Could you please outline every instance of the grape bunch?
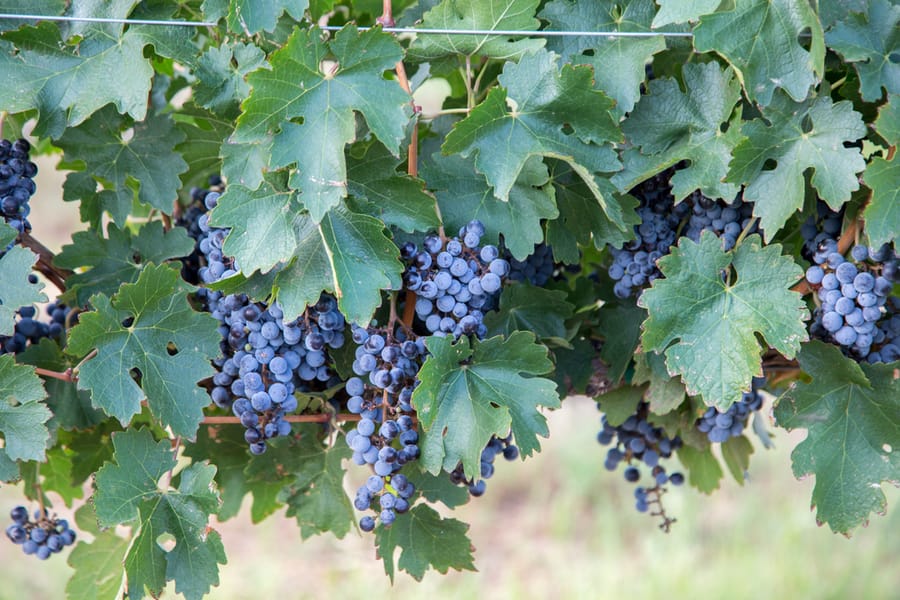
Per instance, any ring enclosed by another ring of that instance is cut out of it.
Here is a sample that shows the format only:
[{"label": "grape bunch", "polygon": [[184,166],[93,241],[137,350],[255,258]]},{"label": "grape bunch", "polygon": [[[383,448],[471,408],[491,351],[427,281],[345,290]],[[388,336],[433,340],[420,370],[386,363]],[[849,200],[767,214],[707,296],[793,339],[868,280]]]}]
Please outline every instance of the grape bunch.
[{"label": "grape bunch", "polygon": [[[0,143],[0,209],[6,222],[17,230],[20,234],[31,231],[31,226],[28,220],[30,210],[29,201],[36,189],[33,179],[37,172],[37,166],[29,160],[30,144],[26,139],[20,139],[14,142],[3,139]],[[4,251],[10,250],[8,246]]]},{"label": "grape bunch", "polygon": [[815,309],[809,331],[812,336],[839,345],[843,351],[858,360],[872,362],[892,362],[900,357],[900,298],[892,296],[893,284],[897,280],[900,257],[886,244],[878,249],[856,244],[850,251],[850,261],[839,252],[837,240],[826,233],[817,235],[812,239],[815,245],[811,255],[813,265],[806,270],[805,279],[816,292],[820,305]]},{"label": "grape bunch", "polygon": [[759,392],[759,388],[765,383],[765,377],[753,377],[750,392],[744,392],[741,400],[732,404],[726,412],[721,412],[715,407],[709,407],[696,422],[695,427],[701,432],[707,435],[710,442],[715,443],[723,443],[732,437],[740,436],[747,425],[750,415],[762,407],[762,397]]},{"label": "grape bunch", "polygon": [[638,293],[662,274],[655,264],[659,258],[669,253],[680,235],[698,242],[703,231],[711,230],[722,239],[724,251],[732,249],[743,230],[749,226],[750,233],[759,230],[752,224],[752,204],[744,203],[740,195],[730,204],[709,198],[696,191],[676,206],[671,191],[670,178],[675,171],[670,169],[638,185],[631,193],[641,201],[638,213],[641,222],[633,228],[637,237],[620,248],[611,248],[612,264],[607,271],[614,282],[614,295],[623,299]]},{"label": "grape bunch", "polygon": [[[668,483],[678,486],[684,482],[684,476],[679,472],[668,474],[660,461],[669,458],[683,444],[680,437],[669,438],[662,428],[653,426],[648,420],[649,412],[649,403],[641,401],[634,413],[618,426],[611,425],[605,415],[601,418],[602,428],[597,437],[599,443],[605,446],[611,446],[607,453],[604,465],[607,470],[614,471],[622,461],[629,464],[624,471],[624,477],[628,482],[635,483],[641,479],[641,470],[632,461],[642,462],[650,468],[654,485],[649,488],[639,488],[636,492],[636,509],[640,512],[647,512],[651,500],[659,501],[658,497],[662,492],[662,486]],[[670,522],[659,507],[665,523]]]},{"label": "grape bunch", "polygon": [[507,256],[510,266],[509,281],[527,281],[538,287],[544,286],[554,275],[556,268],[553,258],[552,248],[544,243],[535,245],[533,253],[521,261],[514,259],[511,255]]},{"label": "grape bunch", "polygon": [[[49,322],[44,322],[38,319],[36,309],[32,306],[20,307],[16,312],[15,330],[13,336],[0,336],[0,354],[16,354],[25,350],[29,345],[38,343],[44,338],[59,340],[63,333],[70,308],[61,303],[53,302],[46,307],[47,314],[50,318]],[[28,280],[32,283],[36,283],[37,277],[31,273]]]},{"label": "grape bunch", "polygon": [[[417,428],[411,414],[413,410],[410,402],[414,389],[419,383],[417,376],[427,352],[421,339],[409,339],[402,330],[396,333],[373,327],[365,328],[354,325],[352,329],[352,339],[356,347],[352,368],[356,376],[347,379],[345,388],[349,397],[347,404],[348,411],[361,416],[355,427],[346,434],[346,442],[353,452],[353,461],[359,465],[370,465],[375,473],[357,491],[354,505],[360,512],[374,507],[384,526],[391,526],[397,515],[408,511],[415,487],[399,470],[407,463],[416,459],[419,453]],[[367,514],[358,522],[362,531],[371,531],[375,525],[375,518]]]},{"label": "grape bunch", "polygon": [[76,537],[76,532],[70,528],[68,523],[65,519],[57,518],[50,518],[45,511],[37,510],[34,514],[34,521],[30,520],[27,509],[23,506],[18,506],[11,510],[12,524],[7,527],[6,535],[14,544],[21,545],[24,554],[33,554],[42,560],[46,560],[51,554],[61,552],[64,547],[74,544]]},{"label": "grape bunch", "polygon": [[494,472],[494,460],[500,454],[508,461],[512,461],[519,457],[519,448],[512,443],[512,433],[504,438],[493,436],[481,454],[480,465],[480,479],[474,480],[466,478],[462,464],[458,465],[450,474],[450,479],[454,484],[467,486],[470,494],[475,497],[481,497],[486,492],[486,479],[491,478]]},{"label": "grape bunch", "polygon": [[422,251],[412,241],[401,247],[401,256],[408,265],[404,273],[405,288],[416,293],[415,313],[431,334],[438,336],[452,335],[455,339],[465,334],[482,337],[488,332],[483,322],[484,311],[491,308],[510,270],[510,262],[500,257],[499,249],[492,245],[479,246],[484,232],[484,226],[480,221],[474,220],[459,230],[459,236],[446,240],[437,235],[429,235],[424,238]]},{"label": "grape bunch", "polygon": [[[219,198],[224,189],[223,183],[219,175],[214,175],[209,178],[209,188],[191,188],[191,204],[184,209],[176,218],[176,225],[185,228],[189,236],[195,240],[195,246],[193,251],[190,255],[181,258],[182,264],[182,278],[195,286],[201,283],[199,271],[206,261],[200,247],[202,239],[209,237],[208,218],[203,221],[205,227],[201,229],[201,218],[216,205]],[[221,247],[221,240],[219,240],[219,250]],[[205,201],[209,196],[209,204]],[[227,230],[221,230],[226,234]],[[219,234],[214,237],[218,238]]]}]

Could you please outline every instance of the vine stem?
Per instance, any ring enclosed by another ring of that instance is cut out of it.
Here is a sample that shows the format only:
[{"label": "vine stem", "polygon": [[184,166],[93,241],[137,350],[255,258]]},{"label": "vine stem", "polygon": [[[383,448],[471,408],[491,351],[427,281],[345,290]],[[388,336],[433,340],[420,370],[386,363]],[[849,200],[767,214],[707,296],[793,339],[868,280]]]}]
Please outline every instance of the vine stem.
[{"label": "vine stem", "polygon": [[173,442],[172,446],[173,448],[173,454],[176,460],[176,462],[170,469],[167,474],[167,478],[166,483],[163,487],[164,491],[171,487],[171,483],[174,476],[174,472],[177,465],[177,457],[182,441],[182,436],[177,436]]},{"label": "vine stem", "polygon": [[22,233],[19,238],[23,246],[27,247],[38,255],[38,261],[35,268],[55,285],[62,292],[66,291],[65,280],[74,273],[66,269],[62,269],[58,268],[53,265],[54,253],[28,233]]},{"label": "vine stem", "polygon": [[55,371],[38,367],[34,367],[35,374],[42,376],[69,382],[76,382],[78,378],[74,373],[74,369],[69,368],[64,371]]},{"label": "vine stem", "polygon": [[[287,422],[304,423],[325,423],[330,422],[333,418],[338,421],[358,421],[362,418],[360,415],[349,413],[340,413],[333,415],[322,413],[321,414],[303,415],[287,415],[282,418]],[[201,423],[205,425],[232,424],[240,424],[240,418],[233,416],[205,416]]]}]

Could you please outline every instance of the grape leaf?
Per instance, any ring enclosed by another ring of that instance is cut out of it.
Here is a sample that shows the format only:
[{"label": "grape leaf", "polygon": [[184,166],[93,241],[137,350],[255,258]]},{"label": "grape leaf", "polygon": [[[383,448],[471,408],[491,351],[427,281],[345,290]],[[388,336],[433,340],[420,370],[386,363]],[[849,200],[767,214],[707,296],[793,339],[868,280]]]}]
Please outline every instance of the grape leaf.
[{"label": "grape leaf", "polygon": [[83,481],[76,482],[72,476],[73,458],[77,455],[72,451],[60,446],[56,446],[47,451],[46,462],[40,466],[41,488],[43,493],[51,491],[59,494],[66,506],[71,507],[74,500],[82,498],[84,493]]},{"label": "grape leaf", "polygon": [[75,570],[66,586],[67,600],[102,600],[116,598],[122,586],[123,571],[122,566],[130,541],[120,537],[112,530],[96,534],[91,544],[80,540],[67,559],[68,564]]},{"label": "grape leaf", "polygon": [[634,356],[634,374],[632,380],[634,384],[648,383],[646,398],[649,403],[650,411],[658,416],[667,414],[681,405],[685,398],[685,388],[680,379],[669,375],[662,355],[651,352],[649,353],[640,353]]},{"label": "grape leaf", "polygon": [[546,241],[552,247],[555,260],[569,264],[578,263],[581,256],[579,245],[586,246],[592,243],[596,249],[602,249],[608,244],[614,247],[621,247],[628,241],[634,238],[634,226],[641,222],[635,210],[639,203],[634,197],[627,195],[618,195],[610,180],[604,179],[599,182],[607,201],[617,201],[621,207],[626,228],[622,230],[612,223],[603,211],[588,186],[576,176],[568,164],[562,161],[550,160],[551,176],[555,190],[556,203],[559,211],[559,217],[546,223]]},{"label": "grape leaf", "polygon": [[484,318],[490,336],[499,335],[508,336],[518,330],[533,332],[538,340],[551,339],[558,345],[568,345],[565,321],[572,316],[574,307],[566,301],[567,295],[564,291],[546,289],[533,286],[524,281],[504,287],[501,295],[499,311],[488,313]]},{"label": "grape leaf", "polygon": [[511,190],[529,158],[533,156],[551,157],[567,162],[589,187],[608,216],[617,226],[624,229],[622,213],[617,203],[609,201],[601,191],[594,173],[601,171],[609,172],[619,170],[621,166],[609,142],[621,140],[621,133],[609,112],[614,103],[604,94],[592,89],[592,69],[563,65],[561,72],[557,66],[558,55],[550,52],[540,52],[523,56],[519,63],[506,63],[498,80],[502,86],[492,89],[484,101],[473,109],[467,118],[457,123],[447,136],[442,147],[444,154],[459,153],[466,157],[476,154],[475,165],[479,172],[484,173],[497,198],[507,201]]},{"label": "grape leaf", "polygon": [[[93,207],[90,214],[92,223],[98,224],[103,210],[108,210],[116,223],[122,226],[132,210],[134,198],[167,214],[171,214],[180,184],[179,175],[187,170],[188,165],[173,148],[185,140],[185,136],[168,116],[150,116],[145,121],[133,123],[108,106],[77,127],[68,129],[55,144],[65,151],[64,161],[81,161],[84,166],[77,192],[74,187],[67,187],[65,200],[79,199]],[[96,181],[100,181],[106,194],[102,196],[96,190]],[[131,137],[126,137],[126,130],[131,132]]]},{"label": "grape leaf", "polygon": [[[733,10],[704,15],[693,29],[695,49],[700,52],[716,51],[733,66],[750,99],[764,106],[771,102],[776,87],[780,87],[796,101],[804,101],[811,86],[815,86],[824,72],[825,43],[823,31],[816,14],[806,0],[735,0]],[[811,35],[809,52],[799,41],[804,31]]]},{"label": "grape leaf", "polygon": [[352,453],[346,443],[340,440],[330,448],[325,447],[318,438],[313,428],[308,428],[305,433],[300,435],[297,448],[291,448],[301,466],[296,471],[296,478],[285,490],[284,499],[288,505],[286,516],[296,518],[303,540],[313,535],[330,531],[338,538],[342,538],[349,532],[354,521],[353,507],[343,488],[345,470],[341,465],[342,460],[349,459]]},{"label": "grape leaf", "polygon": [[196,441],[184,443],[184,455],[198,461],[208,459],[216,468],[215,479],[222,503],[217,514],[218,521],[223,522],[238,515],[244,497],[257,481],[250,482],[245,472],[248,466],[248,448],[239,427],[225,425],[201,427],[198,433]]},{"label": "grape leaf", "polygon": [[731,68],[722,69],[716,62],[703,64],[688,64],[683,67],[684,93],[675,79],[662,78],[649,81],[649,94],[642,97],[635,109],[623,123],[623,129],[628,140],[641,150],[631,149],[624,154],[625,169],[614,176],[612,181],[623,191],[684,160],[690,161],[690,166],[678,170],[671,178],[673,196],[679,201],[698,188],[706,196],[731,202],[740,190],[738,185],[723,182],[735,148],[742,139],[739,112],[734,110],[741,97],[741,88]]},{"label": "grape leaf", "polygon": [[455,232],[473,219],[481,220],[485,227],[485,234],[482,238],[482,244],[499,244],[501,232],[504,239],[504,244],[515,258],[522,260],[534,251],[534,245],[543,241],[542,219],[554,218],[558,215],[547,170],[540,157],[534,156],[528,158],[509,193],[508,202],[503,202],[494,196],[484,177],[475,171],[472,160],[454,156],[445,157],[436,153],[431,160],[423,165],[422,173],[430,189],[435,190],[445,228],[450,232]]},{"label": "grape leaf", "polygon": [[658,28],[670,24],[676,23],[695,22],[702,16],[714,12],[722,2],[722,0],[656,0],[660,7],[659,11],[653,19],[652,28]]},{"label": "grape leaf", "polygon": [[4,445],[0,450],[0,454],[13,461],[22,460],[43,460],[51,437],[46,424],[52,415],[45,405],[41,402],[47,395],[40,379],[34,372],[32,367],[16,364],[12,354],[0,355],[0,431],[3,435]]},{"label": "grape leaf", "polygon": [[891,57],[900,51],[900,5],[893,4],[887,0],[872,0],[865,3],[864,13],[851,13],[829,30],[825,38],[828,46],[838,52],[846,62],[853,64],[859,75],[862,99],[871,102],[881,100],[883,87],[890,94],[900,93],[900,63]]},{"label": "grape leaf", "polygon": [[199,58],[195,75],[198,80],[193,90],[193,96],[197,104],[223,116],[234,117],[239,111],[238,104],[250,94],[250,88],[244,77],[252,71],[262,67],[265,63],[265,53],[256,46],[236,42],[226,43],[218,47],[212,46]]},{"label": "grape leaf", "polygon": [[[540,21],[534,17],[540,0],[445,0],[424,14],[420,27],[432,29],[472,30],[535,31],[540,28]],[[526,53],[542,48],[545,40],[537,38],[513,39],[519,36],[482,34],[474,35],[427,34],[417,36],[408,53],[409,59],[427,61],[454,54],[471,57],[478,56],[504,60],[518,60]]]},{"label": "grape leaf", "polygon": [[895,146],[900,144],[900,95],[894,94],[889,96],[888,103],[880,107],[878,117],[874,123],[876,131],[887,141],[889,145]]},{"label": "grape leaf", "polygon": [[598,321],[598,332],[604,337],[604,343],[600,351],[600,357],[608,367],[607,376],[612,384],[617,384],[625,374],[632,357],[640,341],[641,329],[641,323],[646,319],[646,312],[632,304],[609,304],[602,307],[599,312]]},{"label": "grape leaf", "polygon": [[[844,146],[866,135],[866,126],[849,101],[835,103],[825,94],[798,104],[779,91],[768,107],[762,111],[764,119],[758,118],[743,124],[742,133],[747,137],[736,147],[727,180],[745,184],[744,200],[755,202],[754,213],[759,219],[767,240],[771,239],[793,213],[802,207],[806,189],[805,172],[813,168],[811,182],[818,192],[818,196],[836,211],[851,197],[851,193],[859,188],[857,174],[866,167],[859,148]],[[775,168],[768,168],[767,163],[773,162]]]},{"label": "grape leaf", "polygon": [[688,445],[684,445],[677,450],[678,458],[688,472],[688,483],[699,491],[706,494],[710,494],[718,488],[724,475],[720,463],[712,453],[710,446],[704,450],[700,450]]},{"label": "grape leaf", "polygon": [[646,391],[646,387],[640,386],[623,385],[604,394],[595,398],[599,405],[600,411],[604,413],[610,425],[616,427],[623,424],[628,418],[636,413],[638,405],[640,404]]},{"label": "grape leaf", "polygon": [[14,316],[18,308],[29,306],[39,302],[47,302],[47,296],[42,291],[44,284],[39,281],[32,283],[28,281],[28,277],[32,270],[33,265],[37,262],[38,256],[28,249],[17,245],[0,255],[0,335],[11,336],[15,330]]},{"label": "grape leaf", "polygon": [[[91,297],[95,311],[81,314],[79,324],[70,331],[67,352],[80,357],[95,349],[98,355],[83,363],[77,387],[90,390],[93,404],[126,425],[140,410],[141,400],[147,400],[152,414],[177,435],[193,437],[203,417],[202,408],[210,402],[207,392],[196,385],[196,381],[214,375],[209,361],[218,355],[220,338],[216,321],[209,315],[192,312],[185,296],[190,287],[180,281],[178,271],[164,266],[147,265],[134,284],[123,284],[113,299],[101,294]],[[138,382],[130,375],[133,368],[139,372]]]},{"label": "grape leaf", "polygon": [[867,233],[871,244],[876,247],[892,241],[896,244],[900,234],[900,162],[896,158],[896,154],[888,161],[879,157],[874,157],[869,164],[864,175],[866,185],[872,189],[872,196],[863,213]]},{"label": "grape leaf", "polygon": [[238,183],[250,189],[256,189],[263,182],[263,175],[268,169],[268,158],[270,154],[272,140],[271,136],[266,136],[259,141],[252,143],[236,143],[226,140],[222,143],[220,150],[222,161],[222,176],[230,183]]},{"label": "grape leaf", "polygon": [[[210,174],[224,174],[220,152],[223,147],[224,141],[233,132],[233,122],[216,116],[192,104],[186,104],[179,113],[179,122],[175,125],[186,138],[185,142],[175,146],[176,152],[180,153],[189,168],[181,176],[182,190],[188,191],[193,187],[207,187]],[[239,178],[228,181],[236,183],[242,183]]]},{"label": "grape leaf", "polygon": [[854,527],[867,523],[870,512],[885,513],[887,500],[881,488],[882,482],[900,483],[900,380],[897,376],[898,363],[857,363],[841,354],[838,348],[816,341],[804,345],[798,357],[801,369],[811,377],[811,381],[794,383],[777,401],[774,414],[779,425],[789,430],[800,428],[809,430],[807,436],[792,452],[794,475],[799,478],[815,474],[816,481],[812,496],[812,506],[817,508],[817,522],[828,524],[833,531],[848,534]]},{"label": "grape leaf", "polygon": [[[291,186],[302,191],[305,204],[316,223],[348,193],[344,146],[356,139],[355,111],[363,115],[371,131],[393,154],[398,154],[410,113],[409,97],[396,82],[385,79],[381,72],[393,68],[402,58],[402,49],[392,36],[375,29],[361,33],[353,26],[347,26],[338,32],[332,42],[324,42],[318,29],[297,29],[284,46],[270,56],[271,69],[256,70],[247,77],[253,91],[245,101],[232,140],[241,143],[261,140],[277,128],[273,141],[271,167],[282,167],[296,164],[298,170],[291,175]],[[296,117],[303,117],[303,125],[293,122]]]},{"label": "grape leaf", "polygon": [[727,468],[737,482],[742,485],[745,482],[750,462],[750,457],[753,453],[753,447],[748,438],[743,435],[728,438],[721,446],[722,454]]},{"label": "grape leaf", "polygon": [[540,448],[537,435],[545,436],[549,434],[545,417],[538,411],[538,407],[556,408],[560,404],[553,381],[536,376],[553,370],[545,347],[536,343],[532,332],[518,331],[506,338],[496,337],[471,343],[464,337],[454,344],[449,338],[430,337],[425,344],[431,354],[418,374],[421,381],[412,398],[425,436],[421,443],[423,468],[434,474],[443,469],[451,472],[461,461],[468,478],[477,478],[480,473],[480,455],[493,434],[504,438],[511,429],[524,459]]},{"label": "grape leaf", "polygon": [[[469,525],[452,518],[442,518],[436,511],[426,504],[418,504],[389,528],[379,525],[375,535],[378,556],[383,560],[386,574],[393,580],[396,568],[407,572],[419,582],[430,567],[445,575],[449,569],[475,571],[471,543],[466,535]],[[401,549],[399,558],[395,560],[396,548]]]},{"label": "grape leaf", "polygon": [[440,502],[452,509],[470,502],[471,496],[467,486],[454,484],[446,474],[442,473],[436,475],[414,468],[404,471],[410,481],[414,484],[416,492],[428,501],[432,503]]},{"label": "grape leaf", "polygon": [[[0,0],[0,13],[4,14],[25,15],[40,15],[55,16],[63,13],[67,4],[66,0]],[[10,18],[6,19],[0,19],[0,31],[12,30],[20,27],[26,24],[34,25],[38,22],[34,20],[17,19]]]},{"label": "grape leaf", "polygon": [[63,247],[62,252],[55,257],[54,264],[59,267],[78,271],[66,280],[67,288],[61,299],[79,306],[86,305],[90,296],[96,293],[111,295],[119,289],[120,284],[134,282],[147,263],[160,263],[166,260],[190,254],[195,242],[189,237],[185,228],[177,227],[165,232],[161,221],[153,221],[143,226],[135,234],[130,228],[120,229],[114,224],[108,226],[108,238],[104,238],[99,231],[91,230],[73,233],[72,243]]},{"label": "grape leaf", "polygon": [[[115,464],[107,463],[97,473],[94,503],[100,523],[107,526],[136,522],[137,532],[125,559],[129,597],[142,598],[146,587],[155,598],[161,592],[167,580],[174,580],[176,591],[189,599],[199,599],[218,583],[218,563],[225,564],[224,548],[217,533],[207,529],[208,517],[217,511],[219,502],[218,495],[212,485],[216,467],[199,463],[192,464],[181,472],[177,490],[158,488],[158,482],[164,473],[175,466],[175,458],[168,440],[156,441],[147,429],[124,431],[113,436]],[[175,537],[175,547],[165,551],[156,541],[163,533]]]},{"label": "grape leaf", "polygon": [[[259,2],[255,0],[221,0],[221,9],[210,11],[214,5],[208,0],[204,0],[203,9],[208,18],[217,19],[225,17],[229,30],[236,33],[242,33],[248,36],[263,30],[269,32],[274,31],[279,19],[285,11],[298,21],[304,19],[304,13],[309,6],[309,0],[269,0],[265,2]],[[227,1],[227,13],[224,8]]]},{"label": "grape leaf", "polygon": [[670,253],[657,262],[665,277],[656,280],[639,298],[638,305],[648,309],[649,315],[643,326],[642,342],[644,351],[664,352],[670,375],[680,374],[689,395],[702,395],[706,404],[724,410],[741,399],[742,393],[749,390],[752,376],[761,375],[759,334],[785,357],[791,358],[800,350],[800,342],[808,339],[804,322],[809,316],[801,295],[789,289],[802,275],[802,270],[791,258],[782,256],[779,243],[762,247],[760,237],[750,236],[732,251],[723,252],[720,239],[710,231],[704,231],[698,244],[684,237]]},{"label": "grape leaf", "polygon": [[[631,111],[640,96],[640,87],[646,76],[645,65],[651,61],[654,54],[665,50],[667,44],[662,36],[640,38],[567,36],[549,38],[548,49],[558,52],[565,61],[591,65],[594,71],[595,88],[603,91],[617,102],[613,113],[620,116]],[[549,29],[573,31],[602,31],[649,32],[656,8],[653,0],[638,0],[627,3],[624,7],[611,0],[588,2],[572,2],[568,0],[555,0],[546,4],[540,14],[542,19],[549,21]],[[590,55],[583,55],[584,51],[590,51]]]},{"label": "grape leaf", "polygon": [[397,173],[396,169],[399,163],[382,144],[374,143],[367,147],[361,156],[351,156],[348,162],[348,190],[351,195],[347,202],[351,209],[355,212],[368,214],[383,221],[387,226],[394,226],[408,232],[433,230],[440,224],[435,207],[435,199],[424,190],[424,184],[421,180],[405,175]]},{"label": "grape leaf", "polygon": [[819,17],[823,27],[827,29],[833,25],[838,21],[846,19],[852,12],[864,12],[867,4],[867,0],[829,0],[818,3],[818,9]]}]

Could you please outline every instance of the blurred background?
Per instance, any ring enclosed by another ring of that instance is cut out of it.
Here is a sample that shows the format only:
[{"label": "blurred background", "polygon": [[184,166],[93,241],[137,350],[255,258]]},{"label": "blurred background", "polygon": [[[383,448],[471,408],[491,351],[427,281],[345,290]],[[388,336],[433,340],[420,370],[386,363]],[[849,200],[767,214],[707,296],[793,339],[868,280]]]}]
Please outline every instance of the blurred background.
[{"label": "blurred background", "polygon": [[[764,450],[757,441],[747,483],[742,487],[728,477],[716,493],[708,497],[686,486],[674,488],[664,497],[666,509],[677,521],[668,535],[659,530],[655,519],[634,509],[633,485],[624,481],[621,472],[609,473],[602,467],[606,449],[595,442],[601,418],[592,399],[572,398],[549,416],[551,437],[543,442],[543,452],[523,463],[498,460],[486,494],[455,510],[452,516],[469,524],[478,572],[427,573],[421,583],[400,572],[392,586],[375,554],[372,535],[352,532],[343,540],[324,535],[302,542],[295,521],[283,517],[283,510],[258,526],[250,523],[248,504],[237,519],[211,525],[222,534],[229,562],[220,569],[221,584],[208,595],[212,599],[278,598],[529,599],[559,598],[714,599],[893,599],[900,598],[900,491],[886,488],[890,511],[847,539],[817,526],[809,507],[814,480],[796,481],[791,474],[790,453],[805,435],[774,429],[775,450]],[[0,541],[0,600],[50,600],[65,597],[64,587],[73,570],[65,563],[69,550],[42,563],[5,539]],[[56,252],[81,227],[76,206],[61,201],[63,176],[54,170],[52,158],[39,161],[38,192],[32,202],[33,235]],[[0,516],[5,530],[9,510],[24,500],[18,486],[0,487]],[[72,513],[53,495],[54,511],[71,519]],[[172,588],[163,597],[175,597]]]}]

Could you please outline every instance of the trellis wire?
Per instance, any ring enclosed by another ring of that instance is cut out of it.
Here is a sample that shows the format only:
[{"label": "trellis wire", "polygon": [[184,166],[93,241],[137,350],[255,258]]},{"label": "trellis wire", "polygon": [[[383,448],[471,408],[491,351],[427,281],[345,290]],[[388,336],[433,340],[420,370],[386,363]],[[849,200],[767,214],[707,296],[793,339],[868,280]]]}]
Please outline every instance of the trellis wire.
[{"label": "trellis wire", "polygon": [[[577,31],[531,30],[526,31],[512,30],[420,28],[406,27],[383,27],[383,31],[389,33],[409,33],[431,35],[467,35],[486,36],[491,35],[533,37],[611,37],[630,38],[667,37],[693,37],[692,32],[635,32],[613,31]],[[217,22],[165,20],[141,19],[129,19],[40,15],[9,14],[1,13],[0,19],[74,22],[114,24],[171,26],[198,27],[217,27]],[[320,26],[320,30],[339,31],[343,26]],[[360,32],[369,30],[373,27],[359,27]]]}]

